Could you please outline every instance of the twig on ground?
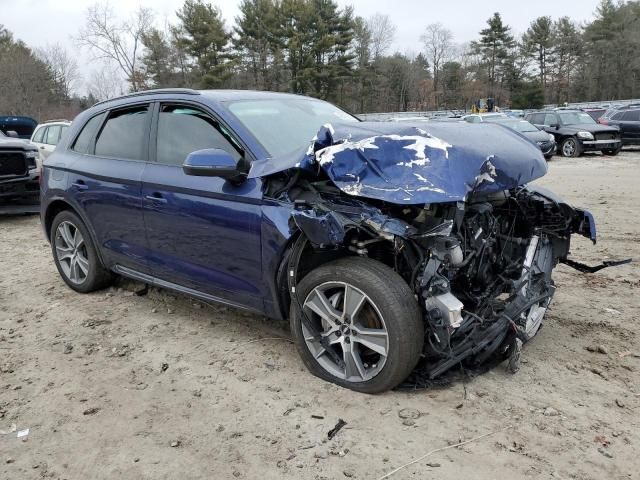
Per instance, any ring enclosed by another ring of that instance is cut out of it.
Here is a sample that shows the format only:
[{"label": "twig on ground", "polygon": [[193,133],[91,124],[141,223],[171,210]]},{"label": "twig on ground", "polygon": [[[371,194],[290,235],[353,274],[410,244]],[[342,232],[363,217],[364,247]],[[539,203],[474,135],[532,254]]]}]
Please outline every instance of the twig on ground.
[{"label": "twig on ground", "polygon": [[378,479],[379,480],[383,480],[390,477],[401,470],[409,466],[419,462],[429,456],[435,453],[454,448],[470,443],[477,441],[484,438],[504,431],[513,427],[510,425],[502,429],[484,434],[465,441],[439,448],[428,452],[422,456],[407,463],[389,472]]}]

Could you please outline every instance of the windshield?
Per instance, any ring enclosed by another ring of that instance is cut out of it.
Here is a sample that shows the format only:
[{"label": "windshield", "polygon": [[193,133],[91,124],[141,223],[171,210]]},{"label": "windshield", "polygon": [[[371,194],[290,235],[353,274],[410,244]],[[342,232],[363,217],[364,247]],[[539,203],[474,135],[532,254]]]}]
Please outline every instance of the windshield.
[{"label": "windshield", "polygon": [[527,121],[521,120],[512,120],[496,119],[490,121],[493,123],[499,123],[504,125],[519,132],[525,133],[528,132],[535,132],[540,131],[536,127]]},{"label": "windshield", "polygon": [[595,120],[588,114],[583,112],[565,112],[559,114],[560,120],[563,125],[569,125],[592,124],[596,124]]},{"label": "windshield", "polygon": [[257,139],[272,157],[282,156],[308,146],[322,125],[329,123],[353,123],[359,120],[327,102],[305,98],[275,98],[262,100],[243,100],[227,102],[227,107]]}]

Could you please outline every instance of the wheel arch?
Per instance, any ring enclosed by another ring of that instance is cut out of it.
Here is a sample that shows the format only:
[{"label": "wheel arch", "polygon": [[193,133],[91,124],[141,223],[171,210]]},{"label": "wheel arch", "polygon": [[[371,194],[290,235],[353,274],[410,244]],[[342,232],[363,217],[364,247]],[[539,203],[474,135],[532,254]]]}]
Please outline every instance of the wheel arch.
[{"label": "wheel arch", "polygon": [[84,224],[91,237],[92,242],[95,246],[96,254],[102,266],[106,266],[94,232],[91,224],[83,213],[70,202],[63,198],[55,198],[46,207],[42,220],[47,240],[51,243],[51,228],[54,220],[58,214],[64,211],[69,211],[77,215]]}]

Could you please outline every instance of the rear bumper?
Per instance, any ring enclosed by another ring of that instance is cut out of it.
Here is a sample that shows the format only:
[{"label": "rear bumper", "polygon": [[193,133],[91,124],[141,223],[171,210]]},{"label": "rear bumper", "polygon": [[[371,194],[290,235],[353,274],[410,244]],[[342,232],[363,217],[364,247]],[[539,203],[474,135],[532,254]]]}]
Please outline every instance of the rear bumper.
[{"label": "rear bumper", "polygon": [[28,175],[4,180],[0,179],[0,200],[4,200],[16,198],[38,199],[40,192],[40,186],[39,181],[40,171],[35,169],[30,171]]}]

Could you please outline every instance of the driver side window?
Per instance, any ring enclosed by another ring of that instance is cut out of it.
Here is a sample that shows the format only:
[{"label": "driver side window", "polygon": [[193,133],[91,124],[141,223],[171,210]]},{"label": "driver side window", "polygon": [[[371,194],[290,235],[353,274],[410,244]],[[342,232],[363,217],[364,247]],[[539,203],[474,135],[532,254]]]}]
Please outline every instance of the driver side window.
[{"label": "driver side window", "polygon": [[547,126],[557,125],[558,123],[557,116],[554,114],[546,114],[544,118],[544,125]]},{"label": "driver side window", "polygon": [[202,111],[190,106],[181,105],[161,104],[158,121],[156,159],[158,163],[169,165],[181,166],[189,154],[195,151],[205,149],[221,149],[226,151],[238,162],[242,156],[234,146],[225,136],[225,131],[218,122]]}]

